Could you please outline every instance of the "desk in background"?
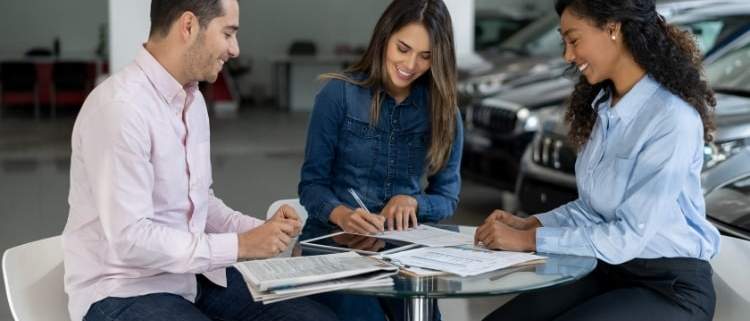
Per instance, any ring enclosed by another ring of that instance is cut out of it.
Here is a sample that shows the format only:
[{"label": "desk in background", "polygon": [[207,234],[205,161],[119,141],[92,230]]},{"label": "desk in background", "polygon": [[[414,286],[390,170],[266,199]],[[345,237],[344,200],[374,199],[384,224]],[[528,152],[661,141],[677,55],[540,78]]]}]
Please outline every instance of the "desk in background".
[{"label": "desk in background", "polygon": [[322,74],[332,72],[339,72],[358,60],[359,56],[348,55],[334,56],[286,56],[273,62],[273,92],[277,102],[278,106],[289,111],[308,111],[312,109],[314,102],[314,98],[324,83],[317,78]]}]

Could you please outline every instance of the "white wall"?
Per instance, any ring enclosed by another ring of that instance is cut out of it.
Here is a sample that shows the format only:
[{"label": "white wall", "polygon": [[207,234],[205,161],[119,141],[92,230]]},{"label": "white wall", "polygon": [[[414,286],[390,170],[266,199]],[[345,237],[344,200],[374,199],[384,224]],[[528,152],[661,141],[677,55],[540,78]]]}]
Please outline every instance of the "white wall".
[{"label": "white wall", "polygon": [[471,0],[444,0],[444,1],[450,12],[453,26],[454,38],[456,53],[457,57],[463,57],[473,53],[474,43],[474,10],[475,3]]},{"label": "white wall", "polygon": [[307,39],[317,43],[318,55],[331,55],[336,44],[344,43],[354,46],[366,46],[377,19],[389,4],[388,0],[255,0],[240,2],[241,22],[239,37],[242,59],[253,58],[253,73],[243,81],[241,87],[245,90],[260,86],[265,88],[266,94],[270,94],[270,87],[272,76],[272,61],[286,55],[288,46],[296,39]]},{"label": "white wall", "polygon": [[68,57],[93,57],[99,38],[99,27],[107,22],[107,8],[108,2],[104,0],[0,0],[0,58],[15,58],[22,57],[25,51],[32,47],[46,47],[51,49],[55,37],[60,36],[61,54]]},{"label": "white wall", "polygon": [[150,0],[109,0],[110,32],[110,70],[116,72],[131,62],[143,43],[147,40],[150,23]]}]

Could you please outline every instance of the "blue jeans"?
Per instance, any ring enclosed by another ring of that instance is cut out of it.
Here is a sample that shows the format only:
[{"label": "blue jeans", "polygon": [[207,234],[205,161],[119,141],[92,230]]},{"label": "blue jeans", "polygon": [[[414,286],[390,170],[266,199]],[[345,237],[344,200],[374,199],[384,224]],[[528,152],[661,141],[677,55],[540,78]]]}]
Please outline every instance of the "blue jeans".
[{"label": "blue jeans", "polygon": [[251,320],[260,321],[333,321],[338,320],[330,310],[322,305],[306,298],[294,299],[266,305],[259,302],[254,302],[248,289],[240,273],[234,268],[227,268],[227,289],[212,283],[202,275],[198,275],[198,294],[194,304],[178,295],[163,293],[158,293],[126,298],[118,298],[110,297],[93,303],[83,321],[157,321],[170,320],[193,321],[228,320],[247,321]]}]

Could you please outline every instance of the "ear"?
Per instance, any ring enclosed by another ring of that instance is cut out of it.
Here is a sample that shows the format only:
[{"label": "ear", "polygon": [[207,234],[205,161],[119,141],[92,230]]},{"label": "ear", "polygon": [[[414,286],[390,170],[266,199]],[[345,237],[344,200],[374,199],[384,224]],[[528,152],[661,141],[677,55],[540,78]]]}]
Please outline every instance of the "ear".
[{"label": "ear", "polygon": [[176,26],[180,39],[186,42],[189,42],[197,36],[199,29],[199,22],[196,16],[190,11],[185,11],[176,22]]},{"label": "ear", "polygon": [[607,29],[609,33],[610,39],[615,40],[621,36],[621,29],[622,23],[620,22],[611,22],[607,24]]}]

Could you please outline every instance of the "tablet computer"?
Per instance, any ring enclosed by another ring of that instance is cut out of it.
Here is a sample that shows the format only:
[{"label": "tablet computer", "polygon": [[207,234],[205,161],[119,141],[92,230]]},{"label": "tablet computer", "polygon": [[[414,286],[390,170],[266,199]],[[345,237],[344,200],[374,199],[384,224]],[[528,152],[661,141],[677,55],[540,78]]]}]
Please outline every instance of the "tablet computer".
[{"label": "tablet computer", "polygon": [[342,231],[323,236],[301,241],[300,244],[303,247],[308,247],[332,251],[354,251],[367,255],[392,253],[416,247],[420,245],[409,242],[381,238],[376,235],[366,235],[344,232]]}]

